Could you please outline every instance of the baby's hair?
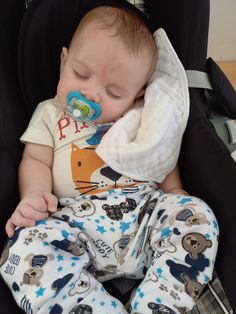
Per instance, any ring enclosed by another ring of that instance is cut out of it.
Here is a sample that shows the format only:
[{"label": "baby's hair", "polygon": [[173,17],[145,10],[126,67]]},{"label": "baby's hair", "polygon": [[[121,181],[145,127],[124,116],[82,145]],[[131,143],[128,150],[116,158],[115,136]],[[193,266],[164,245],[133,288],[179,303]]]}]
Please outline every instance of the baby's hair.
[{"label": "baby's hair", "polygon": [[103,29],[108,30],[110,36],[119,37],[123,41],[130,51],[136,55],[144,48],[149,49],[153,56],[153,59],[156,60],[157,49],[156,46],[155,41],[151,32],[143,20],[136,14],[130,10],[126,8],[116,7],[102,6],[91,10],[83,17],[73,37],[86,25],[93,21],[97,21],[100,28]]}]

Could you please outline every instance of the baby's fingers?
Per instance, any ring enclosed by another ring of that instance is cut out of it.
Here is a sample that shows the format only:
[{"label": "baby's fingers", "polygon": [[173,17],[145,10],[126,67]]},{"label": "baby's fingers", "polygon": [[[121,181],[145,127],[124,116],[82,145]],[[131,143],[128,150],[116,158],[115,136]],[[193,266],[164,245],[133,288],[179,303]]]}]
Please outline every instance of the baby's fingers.
[{"label": "baby's fingers", "polygon": [[8,237],[9,237],[13,236],[16,225],[18,227],[30,227],[35,225],[35,221],[30,219],[24,218],[21,214],[20,212],[15,211],[12,216],[8,221],[6,225],[6,230]]},{"label": "baby's fingers", "polygon": [[19,209],[15,211],[15,213],[19,213],[18,212],[26,219],[37,221],[40,220],[47,218],[49,214],[47,213],[49,212],[43,212],[39,211],[28,204],[23,204],[25,205],[19,208]]},{"label": "baby's fingers", "polygon": [[48,208],[47,210],[47,204],[43,196],[43,195],[39,197],[30,198],[23,202],[24,206],[27,205],[31,206],[31,207],[37,211],[43,212],[47,212]]},{"label": "baby's fingers", "polygon": [[57,207],[58,201],[56,196],[50,193],[48,193],[44,192],[44,198],[47,204],[47,207],[49,212],[55,212],[57,211]]},{"label": "baby's fingers", "polygon": [[16,226],[12,223],[11,219],[9,219],[6,224],[5,229],[6,232],[8,237],[11,238],[14,234],[15,228]]}]

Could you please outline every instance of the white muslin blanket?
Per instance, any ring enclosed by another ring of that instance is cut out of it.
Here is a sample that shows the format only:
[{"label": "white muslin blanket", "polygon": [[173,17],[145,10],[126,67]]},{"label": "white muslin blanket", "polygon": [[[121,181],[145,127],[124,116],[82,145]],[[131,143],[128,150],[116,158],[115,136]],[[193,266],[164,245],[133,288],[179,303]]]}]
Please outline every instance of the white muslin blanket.
[{"label": "white muslin blanket", "polygon": [[101,142],[96,149],[97,154],[114,170],[135,180],[152,181],[160,183],[164,181],[165,177],[175,168],[178,158],[183,134],[187,123],[189,112],[189,97],[187,80],[185,71],[172,46],[164,30],[159,28],[154,34],[158,50],[158,61],[154,72],[148,83],[143,100],[139,100],[136,105],[113,125],[110,129],[103,137]]}]

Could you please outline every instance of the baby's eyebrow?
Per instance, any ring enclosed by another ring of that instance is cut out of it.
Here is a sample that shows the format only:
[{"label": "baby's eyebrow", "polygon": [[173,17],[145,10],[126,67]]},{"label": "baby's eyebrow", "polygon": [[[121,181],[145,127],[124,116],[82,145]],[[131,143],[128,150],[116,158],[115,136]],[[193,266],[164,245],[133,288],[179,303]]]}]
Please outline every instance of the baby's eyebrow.
[{"label": "baby's eyebrow", "polygon": [[86,68],[89,72],[92,72],[90,68],[87,64],[82,61],[75,58],[73,58],[72,61],[81,65]]}]

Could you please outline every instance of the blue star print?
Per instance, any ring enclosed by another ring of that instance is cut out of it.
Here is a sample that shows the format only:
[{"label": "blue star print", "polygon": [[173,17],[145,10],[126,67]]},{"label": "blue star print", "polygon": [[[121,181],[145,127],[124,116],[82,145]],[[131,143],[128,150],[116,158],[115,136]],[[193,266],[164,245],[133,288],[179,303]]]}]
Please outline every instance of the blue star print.
[{"label": "blue star print", "polygon": [[161,232],[161,237],[168,237],[172,232],[169,227],[162,229]]},{"label": "blue star print", "polygon": [[204,275],[204,282],[207,283],[208,283],[210,278],[206,275]]},{"label": "blue star print", "polygon": [[216,220],[213,220],[213,225],[215,229],[218,229],[218,224]]},{"label": "blue star print", "polygon": [[57,258],[58,262],[64,260],[64,257],[62,255],[58,255]]},{"label": "blue star print", "polygon": [[36,225],[47,225],[47,222],[44,220],[38,220],[40,221],[36,221]]},{"label": "blue star print", "polygon": [[136,301],[134,304],[134,310],[137,310],[138,308],[139,302]]},{"label": "blue star print", "polygon": [[139,292],[139,297],[142,298],[144,297],[144,293],[143,292],[139,287],[137,290],[138,294]]},{"label": "blue star print", "polygon": [[75,226],[81,230],[84,230],[84,226],[83,228],[84,222],[78,222],[74,220],[72,222]]},{"label": "blue star print", "polygon": [[36,291],[36,298],[41,297],[39,296],[43,296],[44,292],[46,289],[47,288],[44,288],[40,287],[39,290]]},{"label": "blue star print", "polygon": [[177,203],[177,204],[184,205],[187,203],[191,202],[192,200],[192,198],[184,197],[183,196],[182,200]]},{"label": "blue star print", "polygon": [[72,257],[69,259],[76,261],[80,260],[80,258],[75,256],[76,257]]},{"label": "blue star print", "polygon": [[100,232],[102,234],[106,232],[105,228],[102,226],[97,226],[97,227],[96,231]]},{"label": "blue star print", "polygon": [[112,307],[115,308],[118,306],[116,301],[112,301],[111,304]]},{"label": "blue star print", "polygon": [[158,278],[163,278],[164,280],[168,280],[161,274],[163,273],[163,269],[160,267],[156,269],[156,272],[158,276]]},{"label": "blue star print", "polygon": [[63,237],[66,239],[68,238],[70,234],[65,230],[62,230],[61,232]]},{"label": "blue star print", "polygon": [[121,222],[120,223],[120,228],[122,231],[123,232],[124,232],[130,228],[130,221],[129,223]]}]

